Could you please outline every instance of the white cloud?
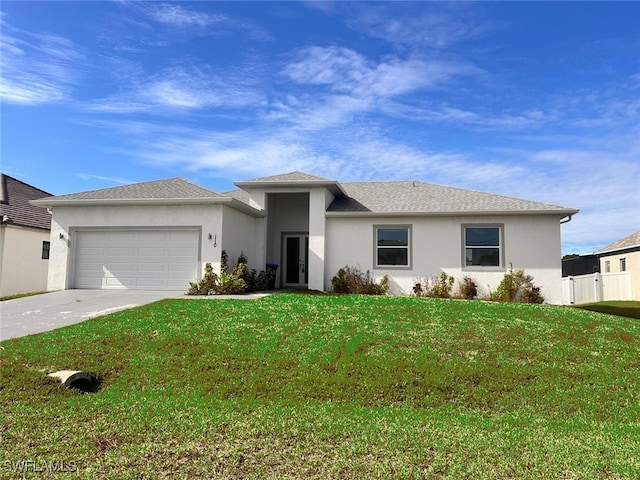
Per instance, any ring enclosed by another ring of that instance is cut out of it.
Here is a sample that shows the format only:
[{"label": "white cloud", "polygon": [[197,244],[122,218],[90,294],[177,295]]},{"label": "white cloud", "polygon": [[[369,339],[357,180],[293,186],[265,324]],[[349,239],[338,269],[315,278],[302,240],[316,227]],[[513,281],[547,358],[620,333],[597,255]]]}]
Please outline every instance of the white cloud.
[{"label": "white cloud", "polygon": [[125,185],[123,184],[135,183],[131,180],[120,177],[105,176],[93,174],[79,173],[75,175],[82,180],[96,180],[107,183],[112,184]]},{"label": "white cloud", "polygon": [[143,2],[130,5],[153,22],[191,35],[212,36],[222,36],[234,33],[239,33],[252,39],[262,41],[271,40],[271,36],[259,26],[252,21],[240,17],[217,13],[209,13],[193,8],[188,8],[176,3]]},{"label": "white cloud", "polygon": [[261,94],[250,85],[250,81],[245,76],[229,74],[223,78],[203,67],[180,66],[166,69],[147,78],[139,72],[131,79],[132,87],[129,91],[98,100],[88,105],[89,110],[116,113],[150,112],[203,110],[212,107],[227,108],[253,107],[260,104],[263,100]]},{"label": "white cloud", "polygon": [[486,19],[478,19],[479,9],[466,2],[411,2],[400,7],[391,3],[376,3],[356,4],[346,7],[346,16],[348,25],[355,30],[363,32],[372,37],[382,39],[396,45],[420,48],[442,49],[465,40],[476,38],[485,34],[495,26]]},{"label": "white cloud", "polygon": [[158,22],[182,27],[187,26],[192,26],[207,27],[228,20],[228,16],[219,14],[214,15],[187,9],[175,4],[162,3],[148,5],[147,12],[152,19]]},{"label": "white cloud", "polygon": [[34,105],[60,102],[69,98],[80,77],[79,71],[82,67],[84,56],[76,45],[68,39],[53,35],[26,33],[13,28],[5,21],[3,16],[2,25],[3,33],[0,37],[0,98],[3,102],[26,105]]},{"label": "white cloud", "polygon": [[480,70],[464,62],[454,61],[411,59],[403,60],[397,57],[390,57],[378,63],[368,60],[362,55],[348,48],[331,46],[327,47],[310,46],[297,52],[294,60],[284,67],[283,73],[299,84],[314,85],[326,85],[331,91],[349,94],[359,98],[374,97],[392,97],[419,90],[431,88],[441,85],[457,76],[471,76],[481,74]]}]

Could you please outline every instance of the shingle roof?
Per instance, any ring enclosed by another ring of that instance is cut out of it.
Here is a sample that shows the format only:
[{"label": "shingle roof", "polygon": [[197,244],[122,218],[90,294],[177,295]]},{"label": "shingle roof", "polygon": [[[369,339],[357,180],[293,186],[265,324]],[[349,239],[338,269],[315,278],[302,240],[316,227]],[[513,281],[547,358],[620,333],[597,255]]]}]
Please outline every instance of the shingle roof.
[{"label": "shingle roof", "polygon": [[47,212],[46,208],[34,206],[29,203],[29,200],[51,196],[51,194],[47,192],[32,186],[5,174],[0,174],[0,218],[8,217],[5,223],[46,230],[50,230],[51,220],[51,215]]},{"label": "shingle roof", "polygon": [[498,195],[414,181],[391,181],[387,182],[367,182],[341,183],[349,197],[336,197],[327,210],[336,213],[340,212],[403,213],[451,213],[530,212],[554,212],[568,214],[574,213],[578,211],[554,205]]},{"label": "shingle roof", "polygon": [[597,251],[597,254],[637,247],[640,247],[640,231],[637,231]]},{"label": "shingle roof", "polygon": [[242,183],[249,183],[253,182],[257,183],[274,182],[272,183],[289,182],[310,182],[317,181],[330,182],[331,180],[326,178],[312,175],[303,172],[297,171],[287,173],[265,177],[258,178],[241,182]]},{"label": "shingle roof", "polygon": [[185,179],[176,177],[169,179],[137,183],[115,187],[82,192],[52,197],[50,200],[55,202],[73,200],[147,200],[170,199],[201,199],[222,197],[223,196],[211,190],[207,189]]}]

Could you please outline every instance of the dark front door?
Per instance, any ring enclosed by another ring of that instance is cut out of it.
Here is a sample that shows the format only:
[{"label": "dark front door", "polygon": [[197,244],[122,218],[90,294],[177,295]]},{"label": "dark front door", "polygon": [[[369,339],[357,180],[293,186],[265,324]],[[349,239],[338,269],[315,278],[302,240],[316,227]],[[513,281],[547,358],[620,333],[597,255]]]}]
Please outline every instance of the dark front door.
[{"label": "dark front door", "polygon": [[308,260],[309,241],[308,234],[284,234],[283,239],[283,267],[284,277],[283,286],[288,287],[304,287],[308,285],[308,272],[307,268]]}]

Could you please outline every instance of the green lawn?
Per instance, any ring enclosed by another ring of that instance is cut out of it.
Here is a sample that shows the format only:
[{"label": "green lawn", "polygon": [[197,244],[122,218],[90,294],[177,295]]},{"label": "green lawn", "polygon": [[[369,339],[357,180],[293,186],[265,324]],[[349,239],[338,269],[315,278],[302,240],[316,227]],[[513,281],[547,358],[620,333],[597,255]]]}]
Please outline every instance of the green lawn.
[{"label": "green lawn", "polygon": [[576,307],[586,310],[631,318],[640,319],[640,301],[604,301],[602,302],[579,305]]},{"label": "green lawn", "polygon": [[[400,297],[326,296],[284,294],[253,301],[170,299],[51,332],[0,343],[2,378],[0,389],[0,477],[22,461],[31,461],[39,467],[55,461],[76,470],[72,478],[216,478],[577,479],[640,479],[640,324],[634,320],[561,307]],[[102,377],[99,393],[80,395],[45,377],[42,370],[83,369]],[[44,478],[42,472],[25,475]]]}]

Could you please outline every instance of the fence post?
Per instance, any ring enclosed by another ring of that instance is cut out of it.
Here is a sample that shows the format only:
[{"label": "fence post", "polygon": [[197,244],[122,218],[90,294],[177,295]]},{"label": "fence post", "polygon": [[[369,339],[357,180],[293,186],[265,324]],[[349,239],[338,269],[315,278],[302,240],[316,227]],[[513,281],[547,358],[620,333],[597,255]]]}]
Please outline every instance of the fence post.
[{"label": "fence post", "polygon": [[598,271],[594,275],[594,284],[595,292],[594,290],[595,296],[595,302],[599,302],[603,300],[603,288],[601,279],[601,275]]}]

